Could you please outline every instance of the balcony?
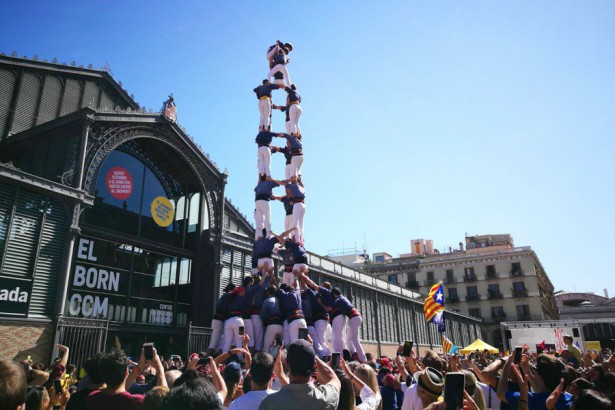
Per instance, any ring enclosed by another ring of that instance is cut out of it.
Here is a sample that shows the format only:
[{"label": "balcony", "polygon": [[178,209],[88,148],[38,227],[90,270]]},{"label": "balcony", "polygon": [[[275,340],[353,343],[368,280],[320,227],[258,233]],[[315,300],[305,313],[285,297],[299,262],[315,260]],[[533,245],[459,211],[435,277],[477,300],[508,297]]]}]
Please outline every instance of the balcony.
[{"label": "balcony", "polygon": [[423,282],[423,286],[432,286],[436,283],[435,279],[428,279]]},{"label": "balcony", "polygon": [[498,279],[498,276],[496,272],[487,272],[486,275],[486,277],[488,280],[493,279]]},{"label": "balcony", "polygon": [[419,288],[419,284],[418,281],[407,281],[406,283],[406,287],[412,289],[417,289]]},{"label": "balcony", "polygon": [[489,300],[503,299],[503,294],[499,291],[491,291],[491,289],[488,293],[488,296]]},{"label": "balcony", "polygon": [[510,271],[510,276],[513,277],[520,277],[524,276],[524,272],[520,270],[513,270],[515,271]]},{"label": "balcony", "polygon": [[444,279],[444,283],[450,284],[455,283],[457,282],[456,278],[453,277],[449,278],[448,277]]},{"label": "balcony", "polygon": [[478,294],[470,294],[466,295],[466,300],[467,302],[480,301],[481,299],[480,295]]},{"label": "balcony", "polygon": [[531,315],[527,314],[519,314],[518,317],[518,321],[530,321],[532,320]]},{"label": "balcony", "polygon": [[526,298],[528,297],[528,293],[527,289],[518,290],[514,289],[512,289],[513,297],[516,298]]},{"label": "balcony", "polygon": [[503,312],[492,312],[491,318],[496,322],[498,322],[498,323],[506,319],[506,313],[502,311]]},{"label": "balcony", "polygon": [[473,282],[477,281],[477,277],[474,273],[474,275],[468,275],[464,276],[464,282]]},{"label": "balcony", "polygon": [[459,302],[459,297],[456,295],[452,296],[448,296],[446,299],[446,302],[451,304],[455,304]]}]

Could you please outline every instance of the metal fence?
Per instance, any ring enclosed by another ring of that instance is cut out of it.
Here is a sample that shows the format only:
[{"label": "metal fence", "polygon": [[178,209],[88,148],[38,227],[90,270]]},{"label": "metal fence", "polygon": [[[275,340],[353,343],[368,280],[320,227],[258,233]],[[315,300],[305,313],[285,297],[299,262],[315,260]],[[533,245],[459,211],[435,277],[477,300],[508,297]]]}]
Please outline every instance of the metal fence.
[{"label": "metal fence", "polygon": [[[103,320],[76,318],[69,318],[59,315],[57,319],[56,328],[56,334],[55,338],[56,342],[69,348],[69,363],[74,364],[80,369],[89,356],[104,351],[105,347],[108,329],[108,320]],[[54,347],[54,358],[57,357],[57,348]]]},{"label": "metal fence", "polygon": [[212,328],[193,326],[190,322],[188,333],[188,349],[186,357],[193,353],[197,353],[206,351],[209,345],[212,335]]}]

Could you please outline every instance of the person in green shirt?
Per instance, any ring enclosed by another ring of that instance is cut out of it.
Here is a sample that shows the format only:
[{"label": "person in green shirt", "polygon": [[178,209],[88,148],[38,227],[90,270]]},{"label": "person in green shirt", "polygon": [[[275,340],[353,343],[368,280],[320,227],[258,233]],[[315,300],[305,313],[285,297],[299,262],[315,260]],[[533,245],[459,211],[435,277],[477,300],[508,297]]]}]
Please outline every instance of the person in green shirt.
[{"label": "person in green shirt", "polygon": [[566,346],[569,353],[568,362],[576,368],[579,366],[582,360],[581,355],[580,349],[573,343],[573,337],[567,334],[563,336],[563,341]]}]

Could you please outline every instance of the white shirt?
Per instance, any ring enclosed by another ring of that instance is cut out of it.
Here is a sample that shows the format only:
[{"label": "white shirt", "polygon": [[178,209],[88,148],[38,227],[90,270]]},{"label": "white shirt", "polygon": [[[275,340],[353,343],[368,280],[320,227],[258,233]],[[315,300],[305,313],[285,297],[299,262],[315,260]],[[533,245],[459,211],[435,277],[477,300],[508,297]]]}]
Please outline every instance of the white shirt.
[{"label": "white shirt", "polygon": [[253,410],[258,409],[263,399],[270,394],[276,391],[269,389],[267,390],[263,390],[251,391],[236,399],[229,405],[228,410]]},{"label": "white shirt", "polygon": [[419,384],[415,383],[406,389],[404,394],[404,398],[402,406],[402,410],[423,410],[423,406],[422,402],[418,396],[417,385]]},{"label": "white shirt", "polygon": [[[490,388],[490,386],[479,381],[478,384],[482,390],[485,400],[485,404],[487,408],[495,409],[499,409],[501,401],[498,397],[495,389]],[[491,405],[489,405],[489,398],[491,394]]]},{"label": "white shirt", "polygon": [[368,386],[364,386],[360,392],[360,396],[362,403],[355,407],[359,410],[376,410],[380,404],[381,398],[380,393],[374,393]]}]

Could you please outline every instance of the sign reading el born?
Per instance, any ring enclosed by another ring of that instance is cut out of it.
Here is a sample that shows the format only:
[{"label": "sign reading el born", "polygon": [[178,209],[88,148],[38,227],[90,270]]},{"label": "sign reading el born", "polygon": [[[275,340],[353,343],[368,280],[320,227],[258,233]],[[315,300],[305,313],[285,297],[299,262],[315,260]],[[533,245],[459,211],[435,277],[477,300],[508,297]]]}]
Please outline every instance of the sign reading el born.
[{"label": "sign reading el born", "polygon": [[124,306],[126,302],[128,275],[128,269],[123,269],[119,265],[124,261],[122,249],[118,249],[118,244],[100,240],[95,241],[81,236],[76,244],[75,254],[70,285],[71,289],[68,306],[69,315],[94,318],[108,318],[110,307],[117,306]]}]

